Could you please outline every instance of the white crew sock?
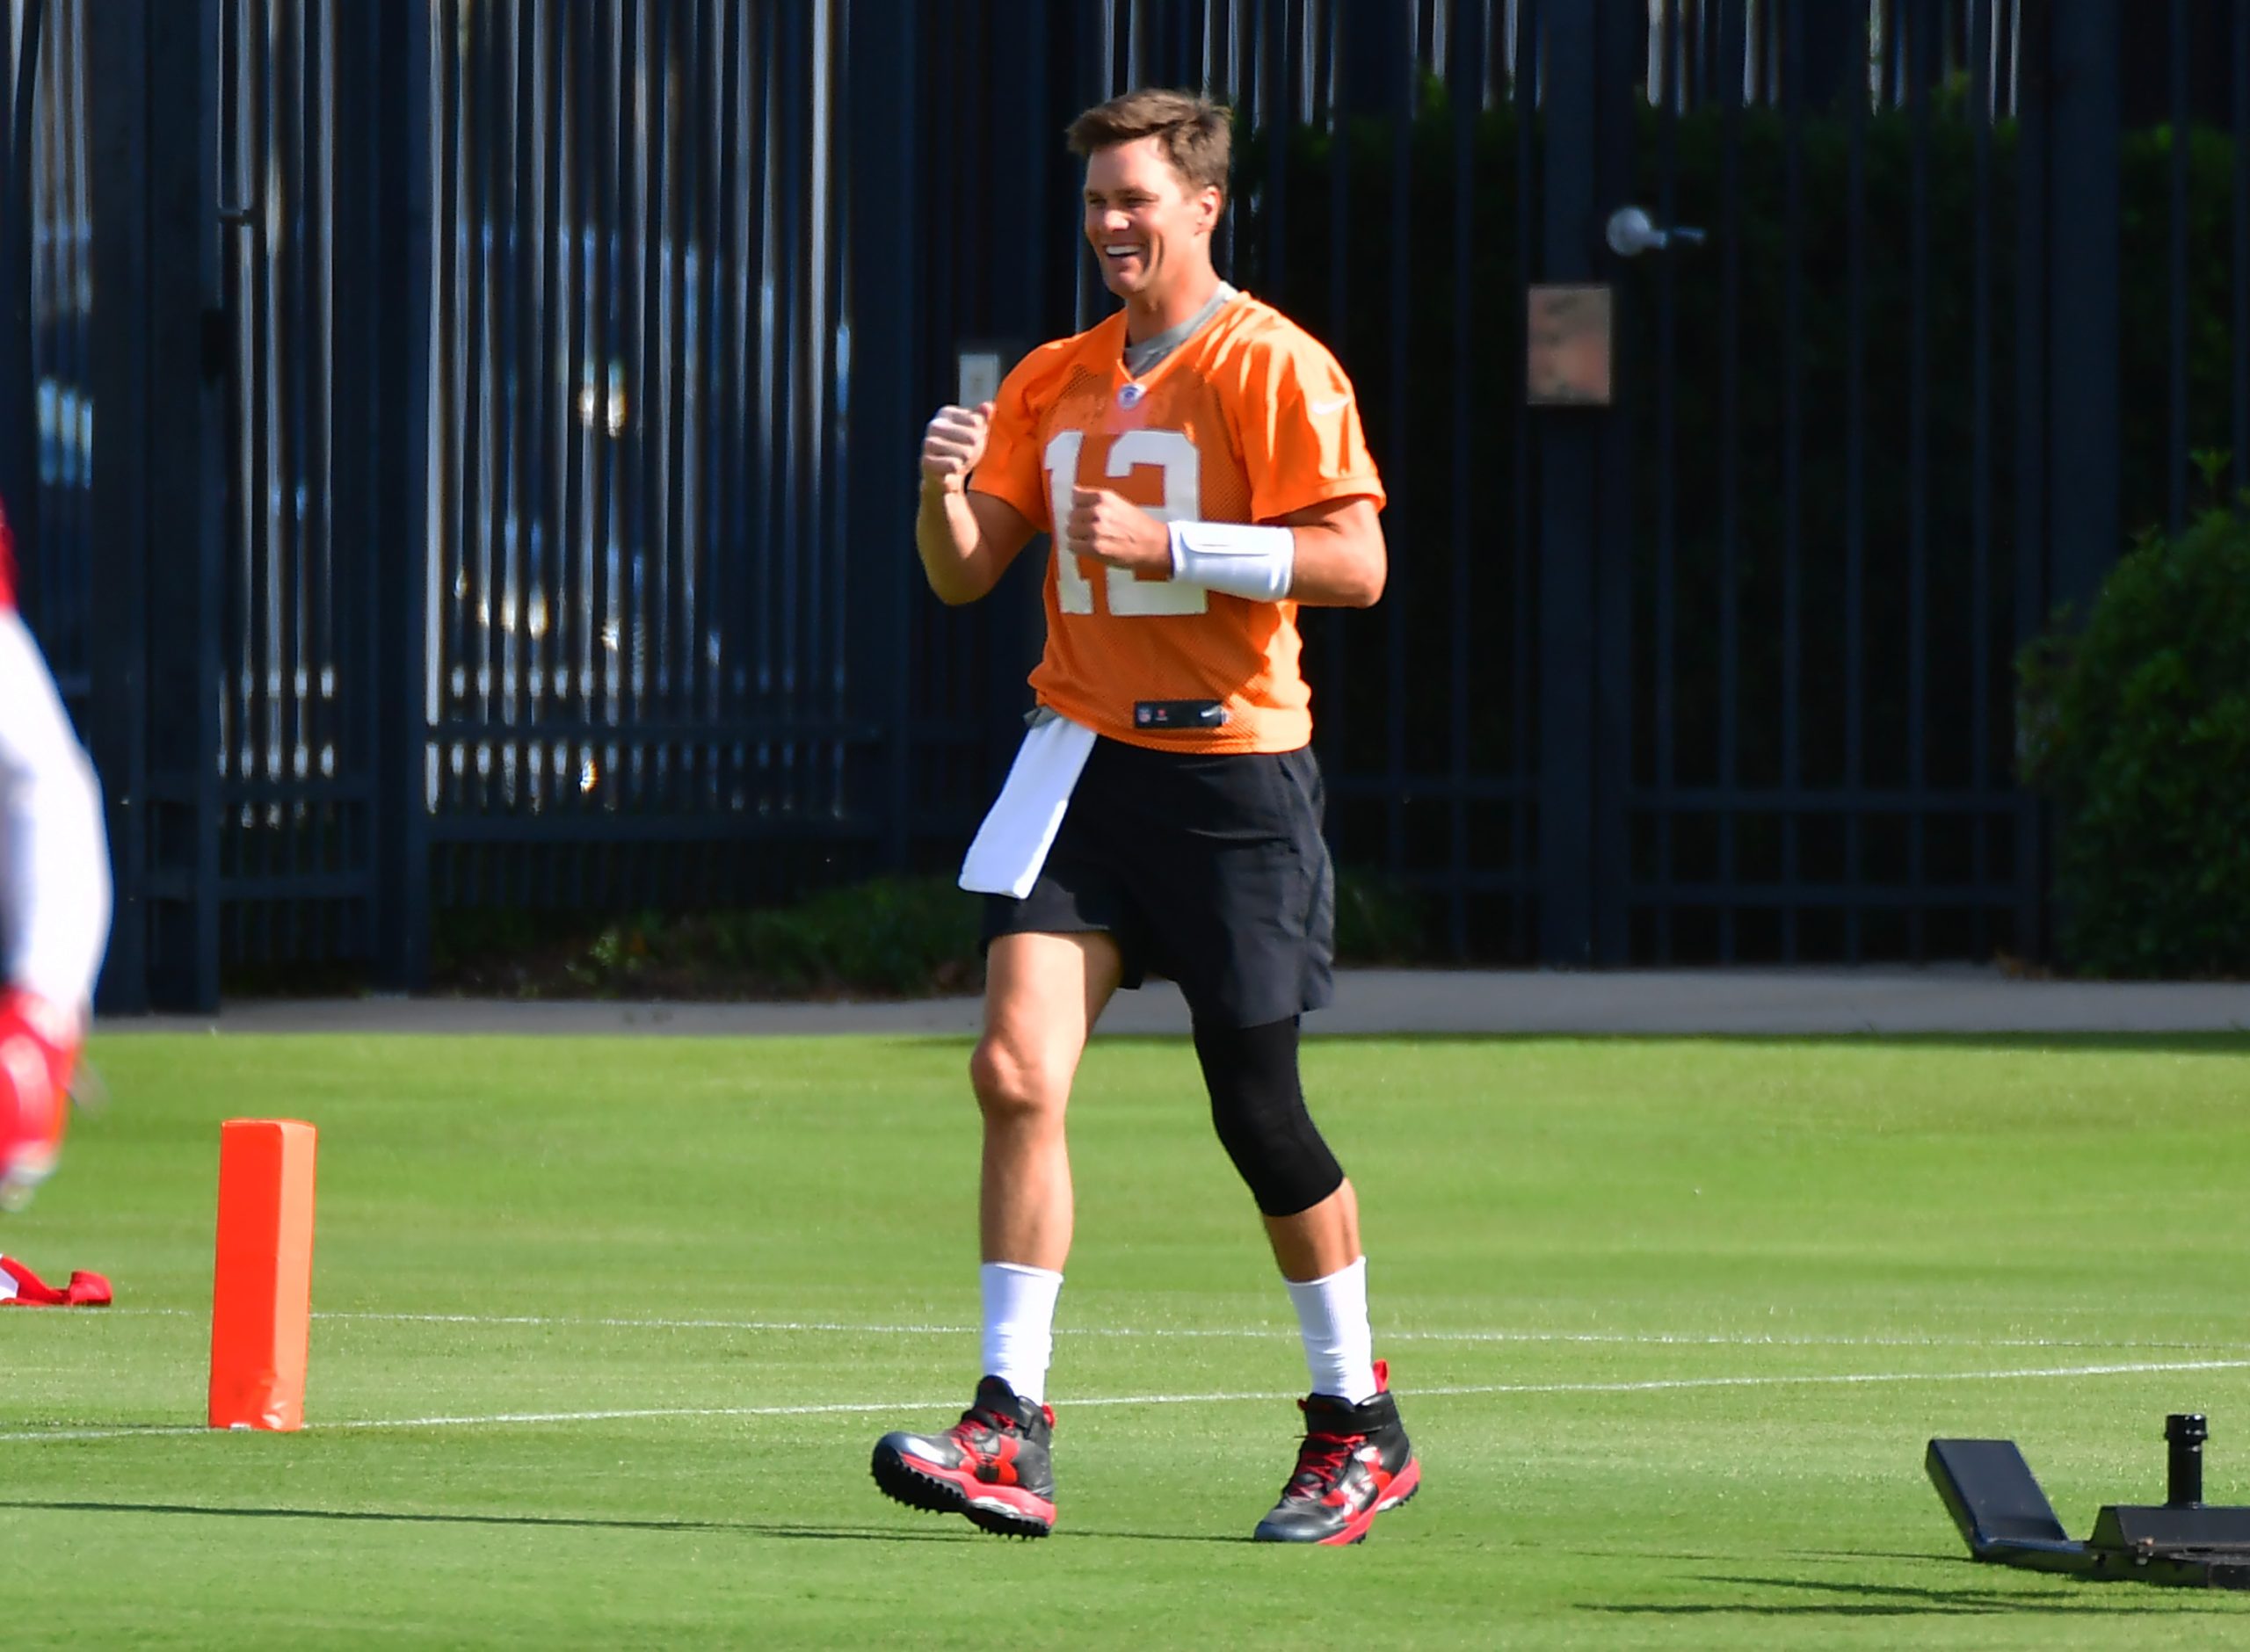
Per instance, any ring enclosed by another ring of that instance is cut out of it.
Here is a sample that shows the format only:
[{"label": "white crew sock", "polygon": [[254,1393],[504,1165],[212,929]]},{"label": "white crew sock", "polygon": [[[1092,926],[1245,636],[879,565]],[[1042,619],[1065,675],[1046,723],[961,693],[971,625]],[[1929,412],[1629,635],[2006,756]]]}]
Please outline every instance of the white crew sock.
[{"label": "white crew sock", "polygon": [[1298,1316],[1312,1391],[1357,1406],[1377,1393],[1366,1293],[1366,1258],[1362,1256],[1346,1267],[1321,1279],[1303,1282],[1284,1280]]},{"label": "white crew sock", "polygon": [[1046,1375],[1051,1355],[1052,1321],[1063,1276],[1059,1272],[1019,1264],[990,1262],[980,1264],[983,1374],[1001,1377],[1019,1396],[1043,1405]]}]

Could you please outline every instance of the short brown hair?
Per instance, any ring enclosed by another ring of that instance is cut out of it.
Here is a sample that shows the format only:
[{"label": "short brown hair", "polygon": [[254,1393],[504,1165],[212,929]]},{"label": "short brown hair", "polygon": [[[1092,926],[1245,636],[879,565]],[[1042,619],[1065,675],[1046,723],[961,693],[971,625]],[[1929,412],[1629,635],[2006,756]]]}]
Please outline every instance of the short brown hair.
[{"label": "short brown hair", "polygon": [[1194,191],[1214,186],[1225,195],[1230,161],[1231,112],[1228,109],[1193,92],[1148,87],[1127,93],[1083,112],[1067,128],[1066,136],[1071,154],[1080,156],[1153,135],[1172,165]]}]

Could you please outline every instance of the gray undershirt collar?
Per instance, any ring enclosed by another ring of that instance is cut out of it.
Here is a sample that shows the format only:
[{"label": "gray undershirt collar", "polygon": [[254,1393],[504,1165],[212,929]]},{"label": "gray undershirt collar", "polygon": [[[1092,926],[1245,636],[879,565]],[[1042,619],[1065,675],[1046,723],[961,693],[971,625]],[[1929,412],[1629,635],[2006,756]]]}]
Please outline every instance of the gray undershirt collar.
[{"label": "gray undershirt collar", "polygon": [[1145,375],[1207,322],[1227,303],[1239,295],[1238,290],[1222,279],[1211,299],[1188,319],[1136,344],[1127,344],[1122,357],[1129,374],[1136,379]]}]

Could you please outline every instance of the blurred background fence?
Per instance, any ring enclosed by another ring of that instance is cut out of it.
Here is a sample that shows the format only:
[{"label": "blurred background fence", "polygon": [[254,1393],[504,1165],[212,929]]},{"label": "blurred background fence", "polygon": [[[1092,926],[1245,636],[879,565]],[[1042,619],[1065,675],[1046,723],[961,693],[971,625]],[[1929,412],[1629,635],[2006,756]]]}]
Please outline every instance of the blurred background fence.
[{"label": "blurred background fence", "polygon": [[[104,1002],[209,1006],[228,970],[343,971],[411,986],[450,912],[761,903],[876,873],[948,869],[1012,751],[1037,638],[1036,553],[975,611],[943,611],[918,588],[909,538],[918,428],[970,368],[1104,314],[1058,134],[1078,108],[1138,83],[1201,85],[1234,103],[1241,141],[1221,265],[1327,339],[1354,376],[1390,489],[1391,591],[1374,613],[1312,615],[1307,650],[1339,857],[1419,903],[1441,956],[1569,964],[2037,956],[2045,943],[2042,815],[2012,781],[2011,656],[2058,602],[2085,602],[2135,527],[2173,523],[2250,470],[2250,9],[2196,0],[10,0],[0,482],[25,554],[25,602],[103,769],[122,896]],[[1526,407],[1527,287],[1606,284],[1615,336],[1613,406]],[[1702,244],[1623,259],[1601,232],[1622,205],[1706,232]]]}]

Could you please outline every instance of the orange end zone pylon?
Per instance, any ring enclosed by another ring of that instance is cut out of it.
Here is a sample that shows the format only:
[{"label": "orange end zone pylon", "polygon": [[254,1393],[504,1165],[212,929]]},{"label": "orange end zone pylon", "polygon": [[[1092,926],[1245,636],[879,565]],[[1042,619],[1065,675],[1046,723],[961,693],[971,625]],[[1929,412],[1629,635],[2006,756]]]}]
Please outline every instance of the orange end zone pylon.
[{"label": "orange end zone pylon", "polygon": [[292,1431],[301,1428],[308,1359],[316,1132],[311,1124],[295,1120],[235,1119],[222,1123],[208,1417],[210,1427]]}]

